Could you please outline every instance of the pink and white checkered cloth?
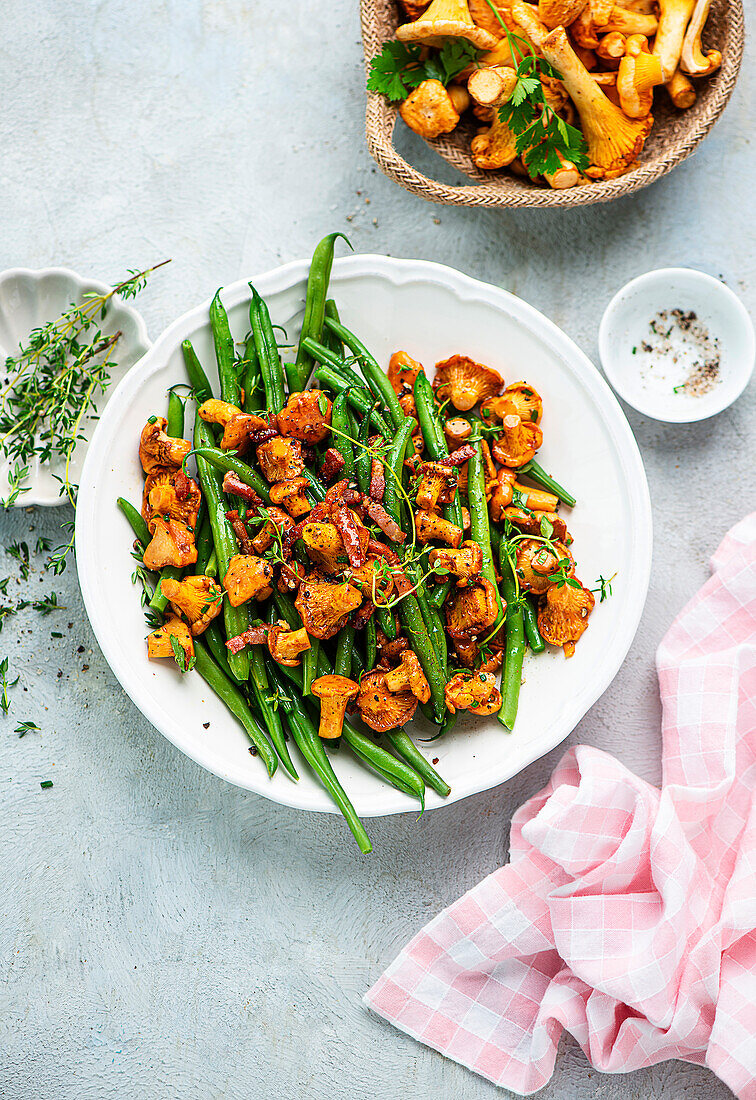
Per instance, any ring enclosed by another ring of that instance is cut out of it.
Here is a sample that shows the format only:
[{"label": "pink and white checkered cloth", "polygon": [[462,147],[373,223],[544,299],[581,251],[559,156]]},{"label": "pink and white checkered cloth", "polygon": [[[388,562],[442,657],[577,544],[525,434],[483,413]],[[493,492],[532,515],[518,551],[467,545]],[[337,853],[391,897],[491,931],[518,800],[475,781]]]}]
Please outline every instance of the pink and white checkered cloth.
[{"label": "pink and white checkered cloth", "polygon": [[663,783],[660,790],[637,778],[612,756],[586,745],[567,751],[547,787],[518,810],[512,821],[510,864],[494,872],[420,931],[366,995],[368,1006],[406,1032],[499,1085],[525,1095],[542,1088],[552,1074],[561,1028],[573,1034],[596,1069],[624,1073],[674,1057],[710,1067],[741,1099],[756,1100],[756,512],[729,532],[713,558],[713,576],[679,615],[659,647],[657,662],[663,710]]}]

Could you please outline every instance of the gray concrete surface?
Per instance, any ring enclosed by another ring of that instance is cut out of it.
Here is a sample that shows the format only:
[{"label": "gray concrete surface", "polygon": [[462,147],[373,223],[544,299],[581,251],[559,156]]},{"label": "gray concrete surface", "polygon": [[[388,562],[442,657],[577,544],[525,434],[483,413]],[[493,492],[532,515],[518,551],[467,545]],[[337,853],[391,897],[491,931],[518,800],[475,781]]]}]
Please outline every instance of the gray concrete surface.
[{"label": "gray concrete surface", "polygon": [[[376,854],[360,859],[339,820],[282,809],[206,775],[155,732],[124,696],[97,649],[85,618],[73,568],[56,582],[34,571],[24,588],[40,594],[54,587],[66,609],[43,621],[29,611],[4,625],[0,646],[21,676],[9,718],[0,720],[3,826],[0,842],[0,1095],[5,1100],[228,1100],[493,1098],[501,1092],[367,1014],[361,993],[421,923],[505,859],[510,814],[543,784],[563,750],[558,749],[506,785],[415,822],[403,817],[372,823]],[[404,193],[376,171],[362,141],[363,80],[356,5],[345,0],[264,5],[248,0],[55,0],[7,0],[3,7],[3,110],[0,116],[0,266],[63,264],[110,281],[129,267],[174,257],[140,300],[152,336],[220,284],[308,253],[323,231],[348,227],[356,249],[443,261],[512,290],[553,318],[594,358],[601,309],[622,281],[653,266],[689,263],[721,275],[754,307],[753,149],[749,62],[731,106],[698,155],[651,189],[613,205],[570,213],[490,213],[436,208]],[[652,782],[659,779],[659,706],[653,663],[655,647],[675,613],[708,575],[707,558],[724,532],[753,505],[755,387],[734,408],[707,424],[669,428],[629,413],[648,471],[656,523],[654,576],[641,628],[621,673],[569,739],[602,746]],[[576,1046],[566,1039],[544,1100],[600,1097],[604,1100],[723,1100],[729,1091],[705,1070],[671,1062],[624,1078],[593,1073]],[[19,512],[1,517],[3,541],[56,534],[66,510]],[[446,171],[433,155],[406,142],[429,171]],[[12,731],[20,719],[34,719],[42,730],[19,739]],[[0,558],[15,579],[15,562]]]}]

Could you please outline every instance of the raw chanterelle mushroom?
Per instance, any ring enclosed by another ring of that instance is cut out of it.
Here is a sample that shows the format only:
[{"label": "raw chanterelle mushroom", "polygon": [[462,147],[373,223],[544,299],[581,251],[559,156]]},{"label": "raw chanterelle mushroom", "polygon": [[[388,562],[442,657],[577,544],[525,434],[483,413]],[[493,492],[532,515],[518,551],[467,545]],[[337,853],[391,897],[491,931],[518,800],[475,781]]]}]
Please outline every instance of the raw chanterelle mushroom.
[{"label": "raw chanterelle mushroom", "polygon": [[349,702],[356,697],[360,689],[359,684],[344,676],[332,674],[319,677],[313,681],[311,691],[320,701],[321,712],[320,713],[319,736],[324,739],[336,739],[341,735],[346,711]]},{"label": "raw chanterelle mushroom", "polygon": [[704,54],[701,41],[702,33],[707,20],[712,0],[698,0],[693,13],[684,38],[680,58],[680,67],[684,73],[699,77],[708,76],[721,65],[722,55],[719,50],[711,49]]},{"label": "raw chanterelle mushroom", "polygon": [[685,34],[694,10],[695,0],[659,0],[659,22],[654,41],[653,53],[658,57],[661,63],[663,79],[665,83],[673,78],[680,62]]},{"label": "raw chanterelle mushroom", "polygon": [[442,401],[449,399],[454,407],[460,411],[468,411],[480,402],[500,394],[503,384],[503,380],[497,371],[461,355],[454,355],[448,359],[437,363],[433,386],[437,398]]},{"label": "raw chanterelle mushroom", "polygon": [[653,125],[651,113],[642,119],[628,119],[621,109],[611,102],[598,86],[571,47],[564,29],[559,27],[548,35],[542,44],[543,54],[560,74],[565,87],[579,114],[591,164],[585,174],[592,178],[612,179],[625,173],[633,166]]},{"label": "raw chanterelle mushroom", "polygon": [[460,116],[448,91],[440,81],[433,79],[424,81],[414,89],[402,103],[399,112],[406,125],[425,140],[432,140],[443,134],[451,132],[457,126]]},{"label": "raw chanterelle mushroom", "polygon": [[386,684],[385,673],[379,669],[363,675],[361,679],[357,705],[363,722],[377,732],[383,732],[400,727],[411,720],[417,708],[418,701],[411,691],[391,692]]},{"label": "raw chanterelle mushroom", "polygon": [[466,0],[433,0],[429,7],[417,20],[401,26],[397,29],[396,36],[400,42],[416,42],[427,45],[437,45],[445,39],[454,38],[465,38],[479,49],[491,50],[496,44],[498,38],[474,24]]},{"label": "raw chanterelle mushroom", "polygon": [[621,58],[617,75],[616,87],[622,109],[630,118],[643,118],[650,112],[653,101],[653,88],[663,82],[662,69],[660,59],[649,51],[647,39],[641,35],[632,35],[625,40],[625,55]]}]

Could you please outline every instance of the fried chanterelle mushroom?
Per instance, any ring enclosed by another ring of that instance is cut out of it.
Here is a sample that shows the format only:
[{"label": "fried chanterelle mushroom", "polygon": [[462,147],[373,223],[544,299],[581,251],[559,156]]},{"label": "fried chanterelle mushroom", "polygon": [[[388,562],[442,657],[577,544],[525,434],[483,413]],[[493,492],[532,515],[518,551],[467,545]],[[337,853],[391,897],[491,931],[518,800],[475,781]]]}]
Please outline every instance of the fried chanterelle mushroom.
[{"label": "fried chanterelle mushroom", "polygon": [[321,442],[328,436],[330,429],[332,406],[330,399],[320,390],[310,390],[305,392],[291,394],[281,412],[276,415],[280,433],[307,443],[314,444]]},{"label": "fried chanterelle mushroom", "polygon": [[139,448],[139,457],[143,470],[147,474],[156,467],[162,467],[171,470],[175,470],[179,468],[191,450],[191,444],[187,440],[169,437],[166,433],[167,419],[159,417],[151,417],[142,430]]},{"label": "fried chanterelle mushroom", "polygon": [[239,606],[251,599],[265,600],[272,594],[273,566],[261,556],[238,554],[230,558],[229,567],[223,579],[223,585],[226,590],[230,604],[235,607]]},{"label": "fried chanterelle mushroom", "polygon": [[409,690],[392,692],[386,684],[386,674],[380,670],[375,670],[362,676],[357,702],[357,706],[363,722],[377,732],[384,732],[400,727],[411,720],[417,708],[418,700]]},{"label": "fried chanterelle mushroom", "polygon": [[188,625],[178,617],[169,615],[163,624],[148,635],[147,642],[149,659],[175,658],[176,655],[171,641],[173,637],[183,651],[187,662],[194,657],[194,644]]},{"label": "fried chanterelle mushroom", "polygon": [[189,623],[192,635],[197,636],[203,633],[214,618],[222,611],[223,590],[212,577],[201,575],[184,577],[180,580],[165,578],[161,581],[162,593],[170,602],[175,612],[184,616]]},{"label": "fried chanterelle mushroom", "polygon": [[565,657],[571,657],[574,653],[576,644],[588,626],[588,620],[595,604],[595,599],[592,593],[573,577],[577,587],[568,582],[561,585],[552,585],[546,592],[544,605],[538,614],[538,625],[543,638],[551,644],[563,647]]},{"label": "fried chanterelle mushroom", "polygon": [[309,635],[320,640],[327,640],[335,636],[346,623],[351,613],[359,608],[364,598],[360,591],[348,583],[335,583],[314,571],[306,577],[300,585],[295,604]]},{"label": "fried chanterelle mushroom", "polygon": [[347,706],[360,690],[358,683],[344,676],[331,674],[316,678],[312,684],[312,694],[320,700],[320,713],[319,736],[323,739],[336,739],[341,735]]},{"label": "fried chanterelle mushroom", "polygon": [[441,401],[450,400],[452,405],[459,411],[468,411],[480,402],[500,394],[503,384],[503,380],[497,371],[461,355],[454,355],[448,359],[437,363],[433,386],[437,398]]},{"label": "fried chanterelle mushroom", "polygon": [[491,673],[485,673],[464,671],[455,674],[447,684],[445,690],[446,705],[452,714],[459,710],[466,710],[473,714],[485,716],[496,713],[501,705],[501,695],[496,686],[496,677]]}]

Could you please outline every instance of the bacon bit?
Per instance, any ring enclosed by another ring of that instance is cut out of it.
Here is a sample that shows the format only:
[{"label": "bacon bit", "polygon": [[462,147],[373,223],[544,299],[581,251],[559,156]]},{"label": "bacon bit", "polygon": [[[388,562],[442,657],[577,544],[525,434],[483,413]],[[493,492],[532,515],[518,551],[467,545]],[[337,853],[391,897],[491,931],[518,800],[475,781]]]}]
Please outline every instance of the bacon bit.
[{"label": "bacon bit", "polygon": [[181,501],[186,501],[190,496],[194,482],[186,475],[181,467],[178,468],[172,479],[177,498]]},{"label": "bacon bit", "polygon": [[265,427],[254,431],[249,434],[249,440],[252,446],[257,446],[275,437],[280,434],[276,428],[270,427]]},{"label": "bacon bit", "polygon": [[352,625],[355,630],[363,629],[374,613],[375,607],[371,600],[365,598],[361,606],[353,613],[352,620]]},{"label": "bacon bit", "polygon": [[441,465],[459,466],[473,458],[476,452],[474,447],[471,444],[467,443],[446,457],[438,460]]},{"label": "bacon bit", "polygon": [[230,639],[226,643],[228,650],[233,654],[237,654],[248,645],[263,644],[265,642],[270,625],[261,625],[249,628],[241,634]]},{"label": "bacon bit", "polygon": [[346,551],[350,566],[354,569],[361,568],[367,560],[362,550],[358,529],[354,519],[346,505],[339,505],[333,509],[332,520],[340,535]]},{"label": "bacon bit", "polygon": [[370,518],[381,530],[385,535],[394,541],[403,542],[406,538],[406,534],[386,511],[381,504],[365,495],[362,500],[363,506],[365,511]]},{"label": "bacon bit", "polygon": [[245,555],[255,555],[255,548],[248,530],[237,509],[226,512],[226,517],[230,522],[236,536],[240,551]]},{"label": "bacon bit", "polygon": [[224,492],[238,496],[247,501],[259,505],[262,501],[258,494],[249,486],[243,482],[235,473],[228,471],[224,476],[222,488],[223,487]]},{"label": "bacon bit", "polygon": [[360,502],[362,498],[360,493],[351,487],[348,479],[342,479],[330,487],[326,492],[325,501],[326,504],[343,504],[348,506]]},{"label": "bacon bit", "polygon": [[379,502],[383,499],[386,485],[384,468],[382,463],[378,458],[373,458],[371,466],[371,473],[369,493],[370,497],[375,501]]},{"label": "bacon bit", "polygon": [[325,452],[323,462],[319,471],[319,477],[324,481],[329,482],[340,473],[346,463],[343,457],[334,447],[329,447]]}]

